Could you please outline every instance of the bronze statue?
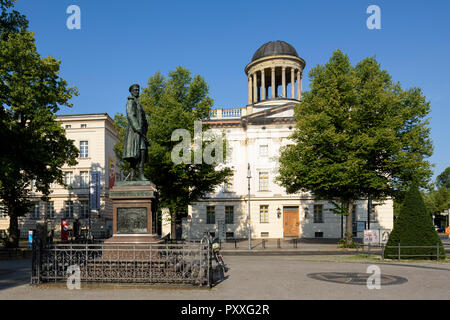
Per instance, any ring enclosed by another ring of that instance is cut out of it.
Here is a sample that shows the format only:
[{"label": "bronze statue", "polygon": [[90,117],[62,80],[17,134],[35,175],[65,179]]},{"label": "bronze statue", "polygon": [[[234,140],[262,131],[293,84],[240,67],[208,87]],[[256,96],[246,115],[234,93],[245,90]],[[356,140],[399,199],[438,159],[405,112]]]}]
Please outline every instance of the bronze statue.
[{"label": "bronze statue", "polygon": [[[134,84],[130,86],[129,90],[132,96],[128,98],[127,105],[126,104],[127,118],[128,122],[124,141],[123,154],[123,160],[130,162],[130,167],[131,181],[148,181],[144,175],[144,165],[148,158],[148,142],[146,137],[148,128],[146,117],[142,106],[139,101],[140,89],[140,85]],[[139,166],[139,175],[135,174]]]}]

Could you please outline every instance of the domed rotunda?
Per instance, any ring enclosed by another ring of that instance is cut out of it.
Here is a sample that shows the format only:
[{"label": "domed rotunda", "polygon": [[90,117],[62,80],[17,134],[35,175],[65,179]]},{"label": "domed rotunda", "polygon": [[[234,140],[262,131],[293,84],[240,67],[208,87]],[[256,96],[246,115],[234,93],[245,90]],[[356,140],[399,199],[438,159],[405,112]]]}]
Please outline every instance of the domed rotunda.
[{"label": "domed rotunda", "polygon": [[245,68],[245,72],[248,77],[248,105],[260,106],[268,104],[274,105],[283,104],[293,100],[297,102],[301,99],[302,91],[302,83],[303,71],[306,65],[304,60],[300,58],[295,48],[286,42],[282,41],[271,41],[261,46],[254,54],[251,62]]}]

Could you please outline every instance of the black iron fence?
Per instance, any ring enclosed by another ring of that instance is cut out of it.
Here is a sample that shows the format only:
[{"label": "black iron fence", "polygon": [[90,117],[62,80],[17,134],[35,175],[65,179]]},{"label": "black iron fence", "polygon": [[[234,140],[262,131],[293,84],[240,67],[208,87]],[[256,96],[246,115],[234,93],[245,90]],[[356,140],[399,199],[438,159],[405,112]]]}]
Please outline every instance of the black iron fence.
[{"label": "black iron fence", "polygon": [[212,285],[211,249],[208,244],[194,243],[186,243],[184,244],[75,244],[48,244],[44,246],[33,245],[31,283],[36,284],[54,282],[66,282],[72,270],[78,270],[80,282],[105,283],[167,283],[201,285]]}]

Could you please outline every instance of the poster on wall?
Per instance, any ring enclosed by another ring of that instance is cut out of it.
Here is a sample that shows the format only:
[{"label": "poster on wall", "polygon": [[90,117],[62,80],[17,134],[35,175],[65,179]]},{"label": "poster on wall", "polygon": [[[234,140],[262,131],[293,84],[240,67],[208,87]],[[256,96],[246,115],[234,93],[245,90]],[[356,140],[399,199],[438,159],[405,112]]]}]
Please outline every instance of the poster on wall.
[{"label": "poster on wall", "polygon": [[380,230],[380,243],[382,244],[386,244],[388,241],[391,230],[385,229],[384,230]]},{"label": "poster on wall", "polygon": [[364,244],[367,244],[376,245],[380,244],[380,230],[364,230]]},{"label": "poster on wall", "polygon": [[115,183],[115,162],[114,158],[110,157],[109,158],[108,162],[109,164],[109,188],[110,188],[114,187]]},{"label": "poster on wall", "polygon": [[93,210],[100,210],[100,176],[99,172],[91,172],[90,189],[90,209]]}]

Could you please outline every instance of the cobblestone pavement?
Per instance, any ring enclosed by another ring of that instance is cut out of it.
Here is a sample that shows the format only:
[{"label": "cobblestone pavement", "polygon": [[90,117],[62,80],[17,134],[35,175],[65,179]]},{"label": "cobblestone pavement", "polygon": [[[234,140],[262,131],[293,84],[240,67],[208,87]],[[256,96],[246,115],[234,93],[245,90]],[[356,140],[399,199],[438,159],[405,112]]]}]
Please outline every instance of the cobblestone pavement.
[{"label": "cobblestone pavement", "polygon": [[229,256],[224,258],[230,268],[227,278],[211,289],[187,287],[147,286],[135,287],[82,285],[82,290],[68,290],[63,284],[58,287],[52,285],[33,287],[29,285],[30,267],[30,260],[0,261],[0,299],[39,299],[60,300],[83,299],[112,299],[116,300],[139,299],[206,300],[210,299],[223,300],[240,300],[273,299],[277,300],[306,299],[437,299],[449,300],[450,295],[450,264],[433,262],[421,263],[377,262],[383,276],[394,276],[408,279],[403,284],[384,285],[378,290],[369,290],[365,284],[350,284],[341,279],[339,283],[314,279],[311,274],[324,273],[328,276],[338,273],[366,273],[368,267],[375,262],[349,261],[349,257],[339,256]]}]

